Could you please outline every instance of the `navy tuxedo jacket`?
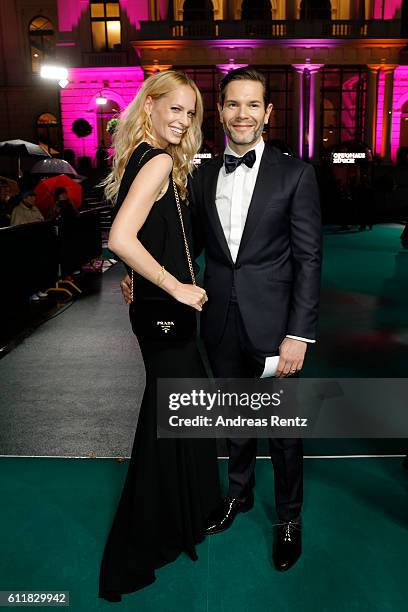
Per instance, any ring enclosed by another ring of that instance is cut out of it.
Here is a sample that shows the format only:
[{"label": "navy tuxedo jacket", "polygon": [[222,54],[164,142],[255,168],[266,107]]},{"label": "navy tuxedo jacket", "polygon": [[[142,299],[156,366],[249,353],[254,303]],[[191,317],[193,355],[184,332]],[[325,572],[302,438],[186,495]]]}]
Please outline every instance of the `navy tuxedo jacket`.
[{"label": "navy tuxedo jacket", "polygon": [[216,190],[219,170],[223,162],[223,155],[198,168],[191,183],[191,197],[196,239],[205,249],[206,258],[205,285],[209,300],[203,308],[201,323],[202,335],[205,341],[214,345],[220,341],[224,327],[233,284],[235,288],[239,309],[249,338],[255,350],[264,355],[275,353],[286,334],[315,339],[320,289],[321,253],[321,218],[317,183],[313,166],[282,154],[278,149],[266,144],[262,158],[236,262],[232,260],[215,204]]}]

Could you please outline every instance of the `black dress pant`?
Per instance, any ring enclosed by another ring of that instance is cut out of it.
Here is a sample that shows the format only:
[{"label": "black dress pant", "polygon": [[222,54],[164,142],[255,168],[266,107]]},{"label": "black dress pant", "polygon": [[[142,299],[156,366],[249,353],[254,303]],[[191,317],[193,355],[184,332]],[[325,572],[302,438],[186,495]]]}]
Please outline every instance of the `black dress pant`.
[{"label": "black dress pant", "polygon": [[[214,346],[210,342],[206,343],[207,352],[214,376],[220,378],[249,378],[258,377],[262,374],[264,366],[264,356],[256,353],[248,339],[242,319],[240,315],[237,301],[231,300],[224,332],[220,342]],[[278,517],[282,521],[288,521],[297,518],[301,511],[303,496],[303,452],[301,439],[295,438],[269,438],[270,453],[275,475],[275,500]],[[228,470],[229,482],[228,495],[235,498],[245,498],[253,488],[255,483],[254,473],[257,448],[257,440],[252,438],[227,439],[227,446],[229,454]]]}]

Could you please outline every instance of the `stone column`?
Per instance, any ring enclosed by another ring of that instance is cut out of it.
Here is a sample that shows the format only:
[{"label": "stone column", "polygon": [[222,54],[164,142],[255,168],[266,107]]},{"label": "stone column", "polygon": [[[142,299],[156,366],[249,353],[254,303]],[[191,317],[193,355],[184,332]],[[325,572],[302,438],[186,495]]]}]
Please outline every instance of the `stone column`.
[{"label": "stone column", "polygon": [[314,64],[314,65],[307,66],[310,76],[310,94],[309,109],[309,130],[308,128],[309,140],[308,145],[309,160],[313,162],[318,162],[320,158],[321,132],[321,69],[323,65]]},{"label": "stone column", "polygon": [[294,20],[296,16],[295,13],[295,4],[296,4],[294,0],[286,0],[286,4],[285,8],[286,10],[286,14],[285,19],[288,20]]},{"label": "stone column", "polygon": [[163,21],[173,21],[173,14],[169,15],[169,0],[156,0],[157,8],[157,16],[158,20]]},{"label": "stone column", "polygon": [[233,60],[228,63],[224,64],[216,64],[216,68],[220,73],[220,80],[230,72],[233,70],[243,67],[247,67],[249,65],[247,64],[241,64],[235,63],[235,60]]},{"label": "stone column", "polygon": [[294,69],[293,90],[292,131],[293,129],[292,136],[293,150],[295,155],[302,159],[303,155],[304,129],[304,106],[303,102],[304,96],[304,71],[306,67],[305,63],[300,65],[291,65]]},{"label": "stone column", "polygon": [[374,155],[376,146],[377,107],[378,93],[378,80],[379,66],[368,65],[367,82],[366,104],[365,113],[365,142],[372,150]]},{"label": "stone column", "polygon": [[350,19],[355,20],[364,20],[365,18],[365,0],[353,0],[355,1],[351,2],[350,10],[351,16],[350,14]]},{"label": "stone column", "polygon": [[391,137],[392,115],[393,84],[395,66],[384,66],[381,68],[384,72],[385,79],[384,86],[384,102],[383,109],[382,132],[382,142],[381,155],[385,162],[391,162]]},{"label": "stone column", "polygon": [[149,0],[149,19],[152,21],[156,21],[157,19],[157,11],[156,0]]}]

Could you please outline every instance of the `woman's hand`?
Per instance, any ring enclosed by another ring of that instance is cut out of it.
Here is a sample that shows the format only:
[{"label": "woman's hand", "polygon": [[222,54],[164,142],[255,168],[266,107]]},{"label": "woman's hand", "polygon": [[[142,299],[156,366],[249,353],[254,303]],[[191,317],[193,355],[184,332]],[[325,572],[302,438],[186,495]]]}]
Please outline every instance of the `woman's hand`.
[{"label": "woman's hand", "polygon": [[[194,308],[199,311],[202,311],[202,307],[208,300],[207,294],[203,288],[189,284],[184,284],[176,281],[174,289],[169,292],[172,297],[178,301]],[[129,275],[126,275],[122,280],[120,284],[124,300],[126,304],[131,304],[131,281]]]},{"label": "woman's hand", "polygon": [[207,294],[204,289],[194,285],[190,284],[185,284],[177,282],[176,287],[169,293],[173,298],[182,303],[192,307],[201,312],[203,306],[208,300]]},{"label": "woman's hand", "polygon": [[126,304],[131,304],[131,280],[129,275],[126,275],[122,280],[120,284],[122,292],[123,298]]}]

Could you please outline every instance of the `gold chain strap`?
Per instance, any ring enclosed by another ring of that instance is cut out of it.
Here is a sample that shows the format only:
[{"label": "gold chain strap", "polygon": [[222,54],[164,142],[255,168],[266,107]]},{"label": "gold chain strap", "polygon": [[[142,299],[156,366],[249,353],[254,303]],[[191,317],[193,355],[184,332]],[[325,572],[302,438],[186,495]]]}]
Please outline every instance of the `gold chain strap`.
[{"label": "gold chain strap", "polygon": [[[188,243],[186,237],[184,225],[181,208],[179,196],[176,184],[172,177],[172,181],[175,198],[182,231],[185,249],[187,260],[192,281],[192,285],[196,285],[196,281],[189,248]],[[131,269],[131,302],[133,302],[134,273],[133,269]],[[139,161],[139,165],[144,157],[151,149],[144,152]]]},{"label": "gold chain strap", "polygon": [[179,196],[176,185],[174,179],[172,179],[173,186],[177,207],[181,226],[182,230],[186,254],[190,273],[193,285],[196,285],[196,281],[188,244],[186,237],[183,220],[180,203]]}]

